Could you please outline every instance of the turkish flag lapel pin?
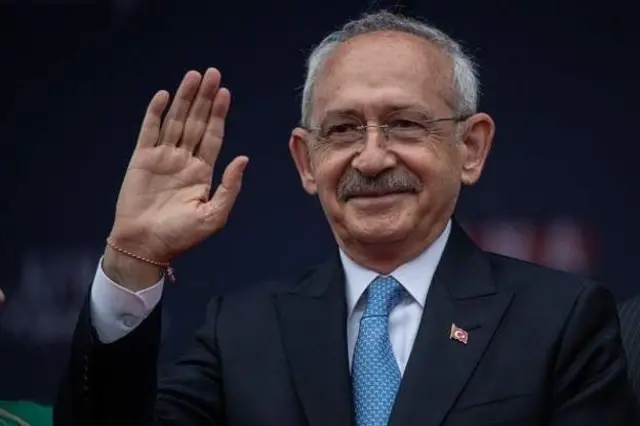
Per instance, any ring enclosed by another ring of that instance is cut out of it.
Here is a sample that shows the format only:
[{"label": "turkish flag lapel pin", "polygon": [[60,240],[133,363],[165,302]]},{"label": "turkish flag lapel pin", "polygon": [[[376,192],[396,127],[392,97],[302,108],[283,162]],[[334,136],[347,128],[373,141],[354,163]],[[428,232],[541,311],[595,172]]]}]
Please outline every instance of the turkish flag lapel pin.
[{"label": "turkish flag lapel pin", "polygon": [[469,337],[468,332],[452,323],[450,331],[450,339],[453,339],[464,344],[468,344],[468,339]]}]

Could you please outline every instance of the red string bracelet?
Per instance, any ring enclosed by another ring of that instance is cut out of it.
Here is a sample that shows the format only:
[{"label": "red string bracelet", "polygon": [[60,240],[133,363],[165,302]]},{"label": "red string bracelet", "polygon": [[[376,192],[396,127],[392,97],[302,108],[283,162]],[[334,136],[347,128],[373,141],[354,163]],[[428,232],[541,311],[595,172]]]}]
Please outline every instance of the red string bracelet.
[{"label": "red string bracelet", "polygon": [[119,247],[112,242],[110,238],[107,238],[106,243],[115,250],[119,252],[128,256],[155,266],[162,267],[166,272],[168,278],[170,282],[174,283],[176,280],[173,268],[171,267],[170,263],[166,262],[161,262],[150,259],[137,255]]}]

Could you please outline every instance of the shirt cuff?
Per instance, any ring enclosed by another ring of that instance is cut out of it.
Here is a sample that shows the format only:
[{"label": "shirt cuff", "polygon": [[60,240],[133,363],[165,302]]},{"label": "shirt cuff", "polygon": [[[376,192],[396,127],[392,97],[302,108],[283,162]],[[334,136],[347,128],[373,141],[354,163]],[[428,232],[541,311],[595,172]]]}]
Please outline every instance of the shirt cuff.
[{"label": "shirt cuff", "polygon": [[90,298],[90,307],[91,321],[100,341],[104,343],[111,343],[125,336],[137,327],[153,310],[161,299],[164,283],[164,277],[154,285],[138,292],[134,292],[123,287],[112,281],[104,272],[101,258],[92,284]]}]

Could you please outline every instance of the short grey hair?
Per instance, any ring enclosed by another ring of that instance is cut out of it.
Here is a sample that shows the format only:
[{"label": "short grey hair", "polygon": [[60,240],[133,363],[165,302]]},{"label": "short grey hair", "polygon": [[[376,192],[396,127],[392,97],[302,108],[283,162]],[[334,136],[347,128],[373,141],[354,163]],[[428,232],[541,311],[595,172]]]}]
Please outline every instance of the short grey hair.
[{"label": "short grey hair", "polygon": [[347,22],[342,28],[329,34],[314,48],[307,60],[307,71],[302,95],[301,120],[303,126],[310,127],[313,108],[313,102],[314,90],[323,67],[335,48],[341,43],[360,35],[384,31],[392,31],[408,33],[425,39],[434,44],[450,57],[452,64],[452,81],[453,85],[449,102],[457,115],[469,115],[476,112],[479,94],[479,84],[476,66],[471,57],[465,53],[461,45],[439,29],[415,19],[385,11],[367,14],[360,18]]}]

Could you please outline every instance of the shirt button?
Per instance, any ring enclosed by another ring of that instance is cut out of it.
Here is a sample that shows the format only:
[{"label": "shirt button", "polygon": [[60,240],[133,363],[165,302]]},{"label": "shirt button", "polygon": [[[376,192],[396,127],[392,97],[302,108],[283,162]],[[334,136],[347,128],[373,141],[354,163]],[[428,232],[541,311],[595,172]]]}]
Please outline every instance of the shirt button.
[{"label": "shirt button", "polygon": [[135,316],[131,315],[123,315],[121,319],[123,324],[127,327],[133,327],[137,320],[137,319]]}]

